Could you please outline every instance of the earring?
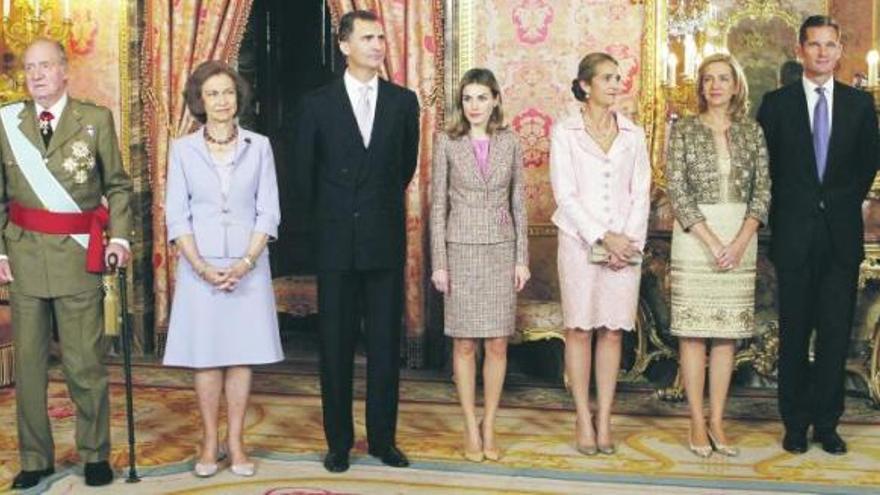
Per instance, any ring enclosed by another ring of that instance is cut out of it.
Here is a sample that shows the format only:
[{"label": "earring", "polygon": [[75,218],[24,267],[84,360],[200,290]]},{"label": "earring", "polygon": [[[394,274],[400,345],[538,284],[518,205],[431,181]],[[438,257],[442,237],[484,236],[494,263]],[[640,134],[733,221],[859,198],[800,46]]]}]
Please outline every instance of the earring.
[{"label": "earring", "polygon": [[589,91],[585,91],[584,93],[584,97],[585,99],[589,99],[590,97],[590,93]]}]

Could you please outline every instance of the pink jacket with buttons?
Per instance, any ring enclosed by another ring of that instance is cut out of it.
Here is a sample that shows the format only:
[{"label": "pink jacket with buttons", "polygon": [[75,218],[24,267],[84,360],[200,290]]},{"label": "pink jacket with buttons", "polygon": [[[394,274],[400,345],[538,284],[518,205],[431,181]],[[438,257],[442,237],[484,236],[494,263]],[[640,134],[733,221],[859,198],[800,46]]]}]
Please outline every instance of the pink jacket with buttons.
[{"label": "pink jacket with buttons", "polygon": [[646,236],[650,203],[651,172],[644,131],[620,113],[616,114],[619,132],[607,155],[586,132],[581,115],[576,112],[558,121],[551,132],[550,176],[557,208],[551,220],[559,229],[592,245],[608,231],[624,234],[638,242],[639,249],[643,248]]}]

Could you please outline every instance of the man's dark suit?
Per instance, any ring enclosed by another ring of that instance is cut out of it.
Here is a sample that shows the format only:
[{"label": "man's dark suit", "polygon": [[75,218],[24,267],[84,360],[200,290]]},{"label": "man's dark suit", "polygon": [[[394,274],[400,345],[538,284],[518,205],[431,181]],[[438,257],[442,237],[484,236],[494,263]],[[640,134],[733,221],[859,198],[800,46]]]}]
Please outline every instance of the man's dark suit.
[{"label": "man's dark suit", "polygon": [[365,148],[343,80],[339,79],[305,96],[299,114],[295,139],[295,151],[298,188],[308,199],[314,224],[316,267],[318,272],[319,324],[321,335],[321,378],[324,430],[330,451],[349,451],[353,445],[352,398],[353,359],[358,330],[358,296],[363,298],[367,357],[367,430],[370,449],[380,451],[394,445],[397,415],[403,267],[405,252],[404,192],[416,169],[419,138],[419,110],[417,98],[413,92],[380,79],[369,148]]},{"label": "man's dark suit", "polygon": [[[788,431],[802,431],[812,424],[817,431],[834,431],[843,412],[845,363],[849,344],[857,286],[858,268],[864,256],[861,205],[872,183],[878,163],[878,124],[871,96],[841,83],[834,83],[830,141],[824,178],[818,176],[804,83],[799,81],[765,95],[758,114],[768,145],[772,183],[770,226],[772,230],[771,257],[776,267],[779,286],[780,347],[778,368],[780,413]],[[808,361],[809,342],[812,330],[816,330],[815,359],[812,373]]]}]

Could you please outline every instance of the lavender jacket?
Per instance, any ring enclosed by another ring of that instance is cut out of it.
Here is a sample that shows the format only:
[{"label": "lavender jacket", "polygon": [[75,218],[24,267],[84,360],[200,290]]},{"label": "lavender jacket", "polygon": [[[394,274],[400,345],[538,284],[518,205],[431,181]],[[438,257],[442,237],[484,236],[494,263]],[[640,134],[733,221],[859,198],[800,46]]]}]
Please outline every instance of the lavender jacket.
[{"label": "lavender jacket", "polygon": [[201,130],[174,140],[170,145],[165,211],[169,242],[183,235],[193,234],[200,254],[205,257],[244,257],[254,231],[265,233],[272,239],[276,238],[280,219],[279,197],[272,149],[268,137],[240,128],[238,144],[234,159],[234,168],[228,194],[223,196],[220,178],[209,152]]}]

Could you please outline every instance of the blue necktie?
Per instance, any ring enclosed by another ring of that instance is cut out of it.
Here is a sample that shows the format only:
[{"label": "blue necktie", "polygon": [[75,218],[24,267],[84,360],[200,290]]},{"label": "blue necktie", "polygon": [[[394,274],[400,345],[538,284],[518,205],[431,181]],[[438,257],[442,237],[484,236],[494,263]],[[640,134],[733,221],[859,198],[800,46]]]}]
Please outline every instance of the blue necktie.
[{"label": "blue necktie", "polygon": [[816,91],[819,97],[814,109],[813,122],[813,144],[819,181],[822,182],[826,168],[829,139],[829,125],[828,106],[824,87],[817,87]]}]

